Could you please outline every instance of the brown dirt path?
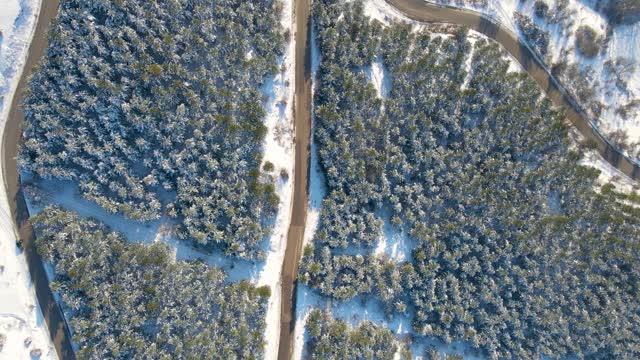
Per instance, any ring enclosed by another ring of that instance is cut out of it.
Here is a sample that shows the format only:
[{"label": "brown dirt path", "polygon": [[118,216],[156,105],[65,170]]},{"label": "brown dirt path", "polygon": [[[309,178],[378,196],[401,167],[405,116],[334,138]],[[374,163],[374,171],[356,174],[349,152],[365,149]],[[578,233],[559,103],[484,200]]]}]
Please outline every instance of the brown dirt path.
[{"label": "brown dirt path", "polygon": [[296,293],[298,268],[302,247],[308,203],[309,150],[310,142],[311,112],[311,82],[310,9],[310,0],[295,0],[294,7],[296,25],[295,42],[295,87],[294,110],[295,144],[295,165],[292,213],[281,277],[281,322],[278,357],[279,360],[285,360],[290,359],[293,345],[296,306],[295,299]]}]

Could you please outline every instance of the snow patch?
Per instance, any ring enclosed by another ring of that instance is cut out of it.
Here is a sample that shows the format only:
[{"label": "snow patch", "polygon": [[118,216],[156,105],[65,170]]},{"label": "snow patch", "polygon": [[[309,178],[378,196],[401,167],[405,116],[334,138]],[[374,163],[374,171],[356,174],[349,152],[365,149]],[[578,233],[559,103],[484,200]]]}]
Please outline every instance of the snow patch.
[{"label": "snow patch", "polygon": [[[319,161],[317,146],[313,135],[315,123],[315,108],[312,102],[312,126],[310,144],[310,160],[309,191],[309,200],[308,209],[303,240],[303,247],[312,241],[314,235],[318,225],[322,203],[327,191],[325,176]],[[312,31],[311,42],[312,52],[312,98],[315,92],[316,82],[315,75],[318,69],[320,61],[320,53],[316,43],[316,36],[315,31]]]},{"label": "snow patch", "polygon": [[385,216],[382,216],[383,221],[382,232],[374,252],[378,256],[383,257],[385,256],[394,261],[398,262],[411,261],[413,249],[418,245],[415,240],[411,239],[405,231],[400,231],[391,223],[389,214],[385,214]]},{"label": "snow patch", "polygon": [[[263,147],[264,153],[263,164],[268,161],[274,165],[273,176],[277,178],[277,192],[280,202],[272,234],[269,239],[269,249],[264,263],[257,277],[257,286],[268,285],[271,290],[271,295],[268,301],[264,339],[266,343],[265,348],[265,360],[277,359],[279,341],[281,309],[281,274],[291,217],[293,194],[293,180],[295,157],[293,126],[293,111],[294,93],[291,84],[295,84],[295,42],[290,40],[280,65],[281,71],[264,86],[263,93],[269,97],[264,107],[267,113],[265,124],[268,130]],[[293,32],[293,0],[284,0],[282,13],[281,24],[283,28]],[[246,268],[241,263],[238,268]]]},{"label": "snow patch", "polygon": [[424,27],[424,24],[407,18],[404,14],[383,0],[364,0],[363,2],[365,15],[370,18],[378,21],[384,25],[388,26],[397,21],[409,23],[415,26],[419,29]]},{"label": "snow patch", "polygon": [[634,191],[640,191],[640,184],[639,184],[614,167],[608,162],[596,151],[590,151],[580,160],[579,164],[581,165],[593,167],[599,170],[600,174],[597,180],[600,185],[604,185],[611,182],[615,187],[617,191],[628,193]]},{"label": "snow patch", "polygon": [[453,342],[449,344],[430,338],[415,335],[412,328],[410,314],[396,314],[392,319],[385,315],[380,301],[369,299],[359,296],[347,301],[332,300],[321,295],[316,291],[305,285],[298,285],[296,311],[297,321],[294,333],[295,345],[293,355],[293,360],[305,359],[311,357],[307,354],[306,344],[309,338],[303,326],[298,326],[306,323],[309,313],[313,308],[330,310],[334,318],[344,320],[354,328],[367,319],[376,325],[385,327],[392,331],[399,340],[412,339],[411,349],[414,355],[423,353],[428,347],[433,346],[441,353],[454,354],[464,354],[466,359],[481,359],[472,348],[470,344],[462,342]]},{"label": "snow patch", "polygon": [[391,90],[392,83],[391,79],[391,75],[387,68],[384,64],[381,57],[379,55],[371,65],[365,69],[365,73],[369,82],[372,83],[376,91],[378,98],[385,99],[387,98]]}]

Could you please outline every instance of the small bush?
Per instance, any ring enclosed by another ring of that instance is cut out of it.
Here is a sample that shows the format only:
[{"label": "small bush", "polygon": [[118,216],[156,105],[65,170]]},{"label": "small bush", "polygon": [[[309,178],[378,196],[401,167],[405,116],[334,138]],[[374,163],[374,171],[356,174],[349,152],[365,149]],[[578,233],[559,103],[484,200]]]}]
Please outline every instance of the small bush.
[{"label": "small bush", "polygon": [[289,178],[289,174],[287,170],[285,169],[281,169],[280,173],[280,177],[283,181],[287,182]]},{"label": "small bush", "polygon": [[256,290],[258,295],[263,298],[269,298],[271,295],[271,288],[267,285],[263,285],[265,286],[259,287]]},{"label": "small bush", "polygon": [[582,54],[588,58],[593,58],[598,55],[602,48],[602,37],[597,34],[592,28],[586,25],[584,25],[577,29],[576,36],[576,45],[578,49]]},{"label": "small bush", "polygon": [[549,7],[545,2],[541,0],[537,0],[534,5],[535,9],[535,15],[540,18],[546,18],[548,14]]},{"label": "small bush", "polygon": [[548,32],[540,28],[527,16],[515,10],[514,15],[518,28],[524,37],[543,58],[548,53],[549,39],[550,37]]},{"label": "small bush", "polygon": [[268,161],[267,160],[263,166],[263,170],[266,172],[270,172],[274,170],[274,164]]}]

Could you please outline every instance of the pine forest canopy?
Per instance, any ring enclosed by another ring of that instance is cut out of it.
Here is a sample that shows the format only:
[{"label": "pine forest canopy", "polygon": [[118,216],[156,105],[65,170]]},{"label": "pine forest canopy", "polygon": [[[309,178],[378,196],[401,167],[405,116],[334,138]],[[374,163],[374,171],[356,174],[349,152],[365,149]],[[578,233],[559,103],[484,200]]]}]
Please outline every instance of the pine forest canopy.
[{"label": "pine forest canopy", "polygon": [[[480,38],[471,43],[466,29],[449,26],[435,26],[416,31],[408,24],[383,25],[365,16],[359,2],[314,1],[313,16],[320,54],[315,97],[315,139],[328,187],[313,244],[305,248],[299,279],[331,298],[346,300],[359,295],[380,300],[389,316],[410,316],[415,335],[466,342],[490,358],[535,358],[545,355],[553,357],[634,358],[640,357],[640,196],[620,194],[611,186],[597,187],[597,170],[579,165],[580,149],[572,150],[563,117],[525,73],[509,71],[509,62],[498,45]],[[394,230],[406,233],[416,244],[408,260],[398,261],[373,254],[387,213]],[[388,71],[391,87],[388,97],[381,100],[363,70],[379,59]],[[342,250],[354,246],[366,250],[357,256]]]},{"label": "pine forest canopy", "polygon": [[146,221],[157,219],[164,213],[176,218],[180,226],[179,235],[203,246],[219,245],[227,254],[251,258],[262,256],[256,245],[269,232],[268,219],[274,215],[278,200],[273,184],[261,176],[262,142],[266,132],[260,86],[278,70],[277,63],[284,50],[284,31],[280,25],[282,4],[275,0],[246,1],[232,0],[172,0],[152,1],[62,0],[57,19],[50,32],[50,42],[45,59],[31,79],[24,106],[26,122],[23,126],[25,137],[19,156],[20,168],[41,177],[76,181],[84,197],[97,203],[111,213],[122,213],[131,219]]}]

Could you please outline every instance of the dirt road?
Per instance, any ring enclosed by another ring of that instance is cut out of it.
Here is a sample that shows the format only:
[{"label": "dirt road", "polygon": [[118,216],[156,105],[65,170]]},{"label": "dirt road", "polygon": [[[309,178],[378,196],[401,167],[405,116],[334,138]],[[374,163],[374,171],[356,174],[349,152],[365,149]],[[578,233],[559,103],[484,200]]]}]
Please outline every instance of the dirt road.
[{"label": "dirt road", "polygon": [[287,360],[291,356],[294,334],[296,304],[295,297],[297,284],[296,280],[303,239],[308,202],[309,151],[311,119],[311,80],[310,13],[310,0],[295,0],[294,7],[296,25],[295,42],[295,96],[294,103],[295,151],[295,163],[293,205],[291,222],[289,230],[286,250],[283,264],[281,282],[282,295],[281,312],[281,322],[278,357],[279,360]]},{"label": "dirt road", "polygon": [[513,56],[546,93],[553,103],[564,108],[567,117],[576,127],[584,137],[594,140],[597,145],[597,149],[604,159],[623,173],[635,180],[640,180],[640,165],[624,155],[614,146],[607,141],[590,122],[588,117],[574,99],[568,95],[564,88],[550,73],[546,67],[526,44],[521,43],[517,36],[508,29],[495,23],[490,19],[476,12],[450,7],[444,7],[428,3],[423,0],[384,0],[389,4],[397,9],[411,19],[422,22],[448,23],[458,25],[462,25],[481,33],[501,44],[503,48]]},{"label": "dirt road", "polygon": [[60,308],[54,299],[45,271],[43,262],[35,247],[35,238],[32,227],[28,221],[29,215],[20,183],[19,175],[15,158],[17,153],[17,149],[21,136],[20,123],[24,120],[24,115],[20,106],[24,100],[23,94],[27,84],[27,80],[34,66],[38,63],[45,53],[47,45],[47,36],[50,23],[56,16],[59,4],[59,0],[43,0],[37,22],[34,37],[29,48],[24,70],[13,98],[4,131],[2,142],[2,165],[7,193],[12,216],[15,221],[19,237],[23,242],[24,251],[28,266],[35,289],[36,295],[59,359],[76,359],[70,341],[71,337]]}]

